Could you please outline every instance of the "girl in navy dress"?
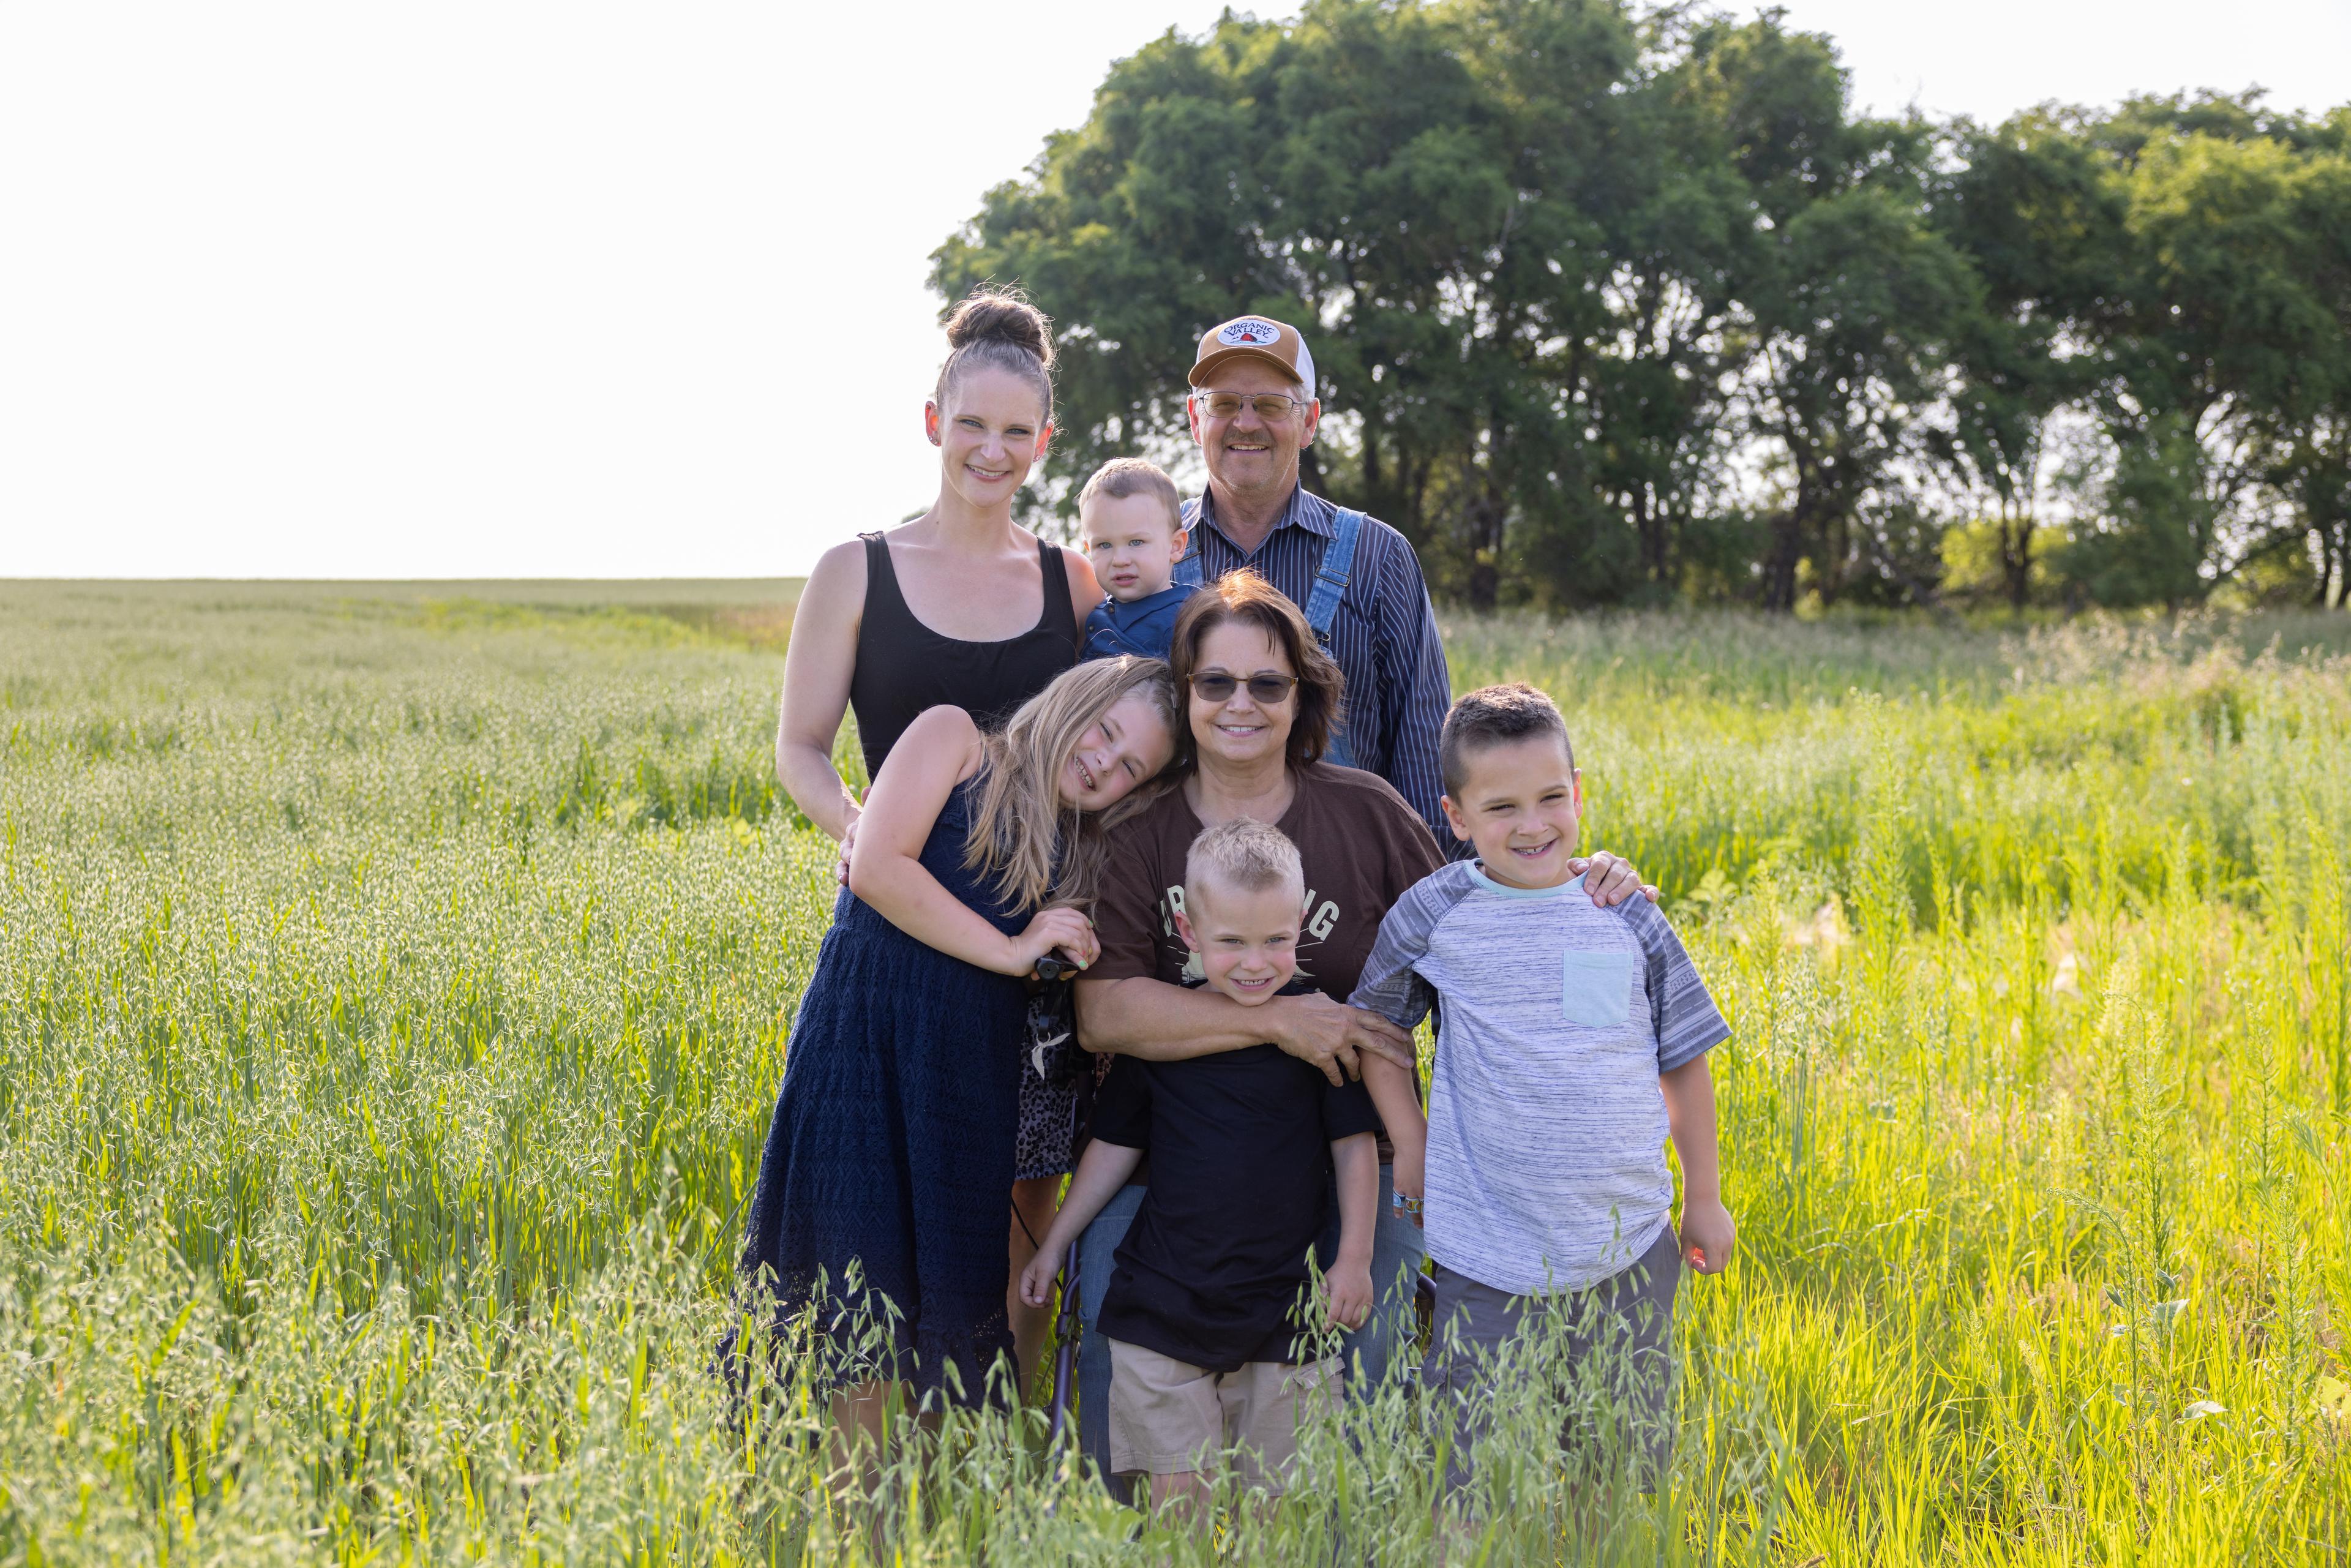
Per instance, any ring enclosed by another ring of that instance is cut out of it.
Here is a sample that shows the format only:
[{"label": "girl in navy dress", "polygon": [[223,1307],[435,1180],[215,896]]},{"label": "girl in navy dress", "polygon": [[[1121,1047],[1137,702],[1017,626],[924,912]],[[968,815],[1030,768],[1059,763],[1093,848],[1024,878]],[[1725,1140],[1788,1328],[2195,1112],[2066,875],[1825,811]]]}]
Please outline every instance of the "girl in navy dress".
[{"label": "girl in navy dress", "polygon": [[785,1075],[747,1218],[741,1268],[754,1285],[772,1291],[779,1322],[813,1304],[820,1335],[850,1307],[886,1329],[877,1355],[851,1371],[832,1399],[836,1429],[874,1436],[893,1392],[977,1400],[995,1358],[1010,1354],[1004,1200],[1014,1172],[1025,976],[1050,951],[1089,964],[1100,950],[1081,911],[1101,860],[1103,813],[1137,809],[1174,752],[1175,695],[1165,663],[1131,657],[1079,665],[1056,678],[992,735],[962,709],[935,706],[915,719],[891,751],[865,800],[844,889],[789,1038]]}]

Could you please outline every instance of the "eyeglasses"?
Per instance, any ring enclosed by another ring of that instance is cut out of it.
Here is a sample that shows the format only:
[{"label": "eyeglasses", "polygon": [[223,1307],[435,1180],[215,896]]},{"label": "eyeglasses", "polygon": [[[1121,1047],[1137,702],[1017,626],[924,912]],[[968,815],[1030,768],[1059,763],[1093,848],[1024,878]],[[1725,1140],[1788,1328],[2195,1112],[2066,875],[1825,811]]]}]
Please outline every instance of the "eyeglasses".
[{"label": "eyeglasses", "polygon": [[1245,685],[1253,702],[1265,706],[1275,706],[1286,701],[1298,683],[1298,676],[1260,673],[1242,679],[1225,673],[1194,674],[1190,678],[1190,685],[1195,695],[1203,701],[1220,704],[1228,701],[1238,688]]},{"label": "eyeglasses", "polygon": [[1261,420],[1270,423],[1288,418],[1295,409],[1304,406],[1303,401],[1283,394],[1262,394],[1246,395],[1233,392],[1207,392],[1196,394],[1202,405],[1213,418],[1230,418],[1238,415],[1245,403],[1251,404]]}]

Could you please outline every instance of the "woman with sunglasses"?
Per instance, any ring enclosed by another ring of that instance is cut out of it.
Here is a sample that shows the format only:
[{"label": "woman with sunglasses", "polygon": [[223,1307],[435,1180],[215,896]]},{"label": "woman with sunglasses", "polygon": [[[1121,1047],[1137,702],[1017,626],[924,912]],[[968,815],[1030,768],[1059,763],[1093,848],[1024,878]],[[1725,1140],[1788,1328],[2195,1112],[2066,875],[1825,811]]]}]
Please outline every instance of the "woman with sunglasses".
[{"label": "woman with sunglasses", "polygon": [[[1346,1006],[1387,911],[1408,887],[1446,862],[1426,824],[1380,776],[1322,760],[1343,713],[1343,676],[1296,605],[1253,572],[1241,569],[1195,593],[1177,619],[1169,656],[1186,720],[1170,789],[1113,831],[1093,915],[1101,956],[1077,983],[1079,1038],[1092,1051],[1168,1061],[1272,1042],[1342,1082],[1343,1075],[1396,1074],[1412,1093],[1413,1041],[1382,1017]],[[1201,986],[1202,972],[1175,927],[1189,845],[1203,828],[1243,817],[1273,823],[1298,846],[1308,888],[1297,952],[1299,975],[1320,994],[1279,998],[1249,1009]],[[1374,1316],[1343,1342],[1351,1377],[1375,1385],[1412,1315],[1409,1275],[1422,1258],[1417,1226],[1393,1209],[1392,1155],[1384,1142],[1374,1259]],[[1107,1473],[1109,1359],[1101,1334],[1092,1332],[1120,1243],[1142,1197],[1136,1184],[1108,1204],[1081,1241],[1081,1440]],[[1596,903],[1614,904],[1639,890],[1638,877],[1616,857],[1597,855],[1586,879]]]}]

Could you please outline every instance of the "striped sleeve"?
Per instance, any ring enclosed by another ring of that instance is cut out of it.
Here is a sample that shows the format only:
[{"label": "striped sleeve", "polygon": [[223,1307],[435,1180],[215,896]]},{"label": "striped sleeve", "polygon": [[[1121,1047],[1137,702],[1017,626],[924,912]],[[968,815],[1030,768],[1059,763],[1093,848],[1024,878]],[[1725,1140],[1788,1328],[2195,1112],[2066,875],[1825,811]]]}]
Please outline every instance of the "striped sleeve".
[{"label": "striped sleeve", "polygon": [[1645,954],[1646,991],[1656,1031],[1658,1071],[1662,1074],[1696,1060],[1729,1037],[1731,1030],[1667,917],[1645,898],[1635,896],[1619,906],[1635,930]]},{"label": "striped sleeve", "polygon": [[1364,967],[1349,1005],[1375,1012],[1405,1029],[1415,1028],[1432,1008],[1435,992],[1417,968],[1442,918],[1470,892],[1471,884],[1460,862],[1431,873],[1405,891],[1384,918],[1372,953]]}]

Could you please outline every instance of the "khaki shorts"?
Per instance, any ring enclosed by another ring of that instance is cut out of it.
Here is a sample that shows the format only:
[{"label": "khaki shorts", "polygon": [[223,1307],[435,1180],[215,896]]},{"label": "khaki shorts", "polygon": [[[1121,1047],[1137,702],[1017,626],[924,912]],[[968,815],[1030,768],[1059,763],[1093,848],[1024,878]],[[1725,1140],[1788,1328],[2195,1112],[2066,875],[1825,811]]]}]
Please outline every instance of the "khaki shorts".
[{"label": "khaki shorts", "polygon": [[1217,1450],[1232,1446],[1236,1470],[1245,1486],[1279,1493],[1296,1451],[1296,1424],[1337,1405],[1339,1380],[1337,1358],[1304,1364],[1250,1363],[1221,1375],[1133,1343],[1109,1339],[1113,1365],[1109,1413],[1112,1467],[1118,1473],[1178,1474],[1215,1469]]}]

